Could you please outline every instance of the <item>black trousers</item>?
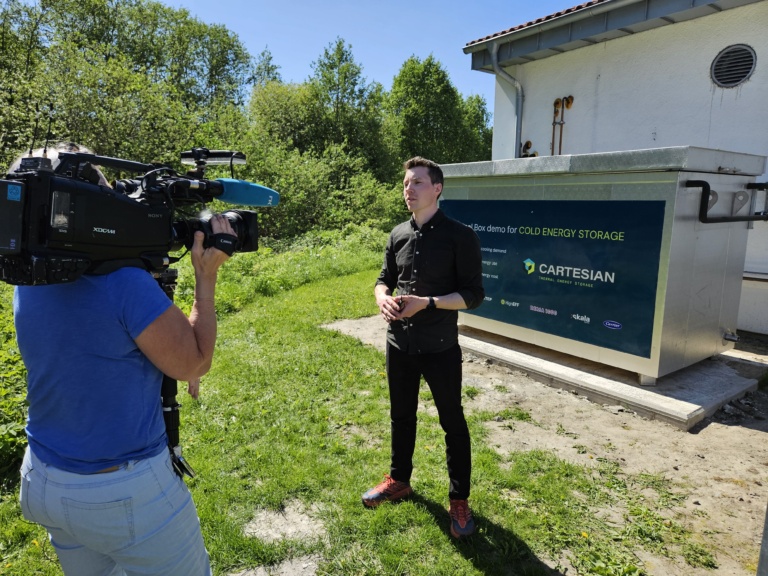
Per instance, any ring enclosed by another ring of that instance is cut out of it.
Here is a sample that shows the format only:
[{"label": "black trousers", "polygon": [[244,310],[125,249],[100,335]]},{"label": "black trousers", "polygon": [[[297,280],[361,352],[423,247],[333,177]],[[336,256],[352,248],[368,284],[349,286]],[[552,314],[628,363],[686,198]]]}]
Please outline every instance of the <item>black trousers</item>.
[{"label": "black trousers", "polygon": [[471,446],[469,432],[461,402],[462,368],[462,356],[459,344],[441,353],[412,355],[403,352],[387,343],[386,363],[390,395],[391,437],[391,465],[390,476],[399,481],[409,482],[413,468],[413,455],[415,447],[419,388],[421,375],[425,379],[432,393],[441,426],[445,434],[447,465],[450,482],[449,499],[468,499],[470,492],[471,460]]}]

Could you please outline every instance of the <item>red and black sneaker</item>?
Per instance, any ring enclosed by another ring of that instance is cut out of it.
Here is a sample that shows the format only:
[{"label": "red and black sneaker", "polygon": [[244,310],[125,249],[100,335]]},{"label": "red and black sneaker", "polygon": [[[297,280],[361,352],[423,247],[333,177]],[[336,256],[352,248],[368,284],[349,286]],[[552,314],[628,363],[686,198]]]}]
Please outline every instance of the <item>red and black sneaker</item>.
[{"label": "red and black sneaker", "polygon": [[389,501],[396,501],[407,497],[413,494],[413,490],[409,483],[395,480],[386,473],[384,481],[379,484],[362,495],[362,501],[365,506],[370,507],[375,507],[382,503]]},{"label": "red and black sneaker", "polygon": [[455,500],[451,499],[450,504],[449,512],[451,519],[451,525],[450,532],[453,537],[458,539],[470,536],[475,532],[475,523],[467,500]]}]

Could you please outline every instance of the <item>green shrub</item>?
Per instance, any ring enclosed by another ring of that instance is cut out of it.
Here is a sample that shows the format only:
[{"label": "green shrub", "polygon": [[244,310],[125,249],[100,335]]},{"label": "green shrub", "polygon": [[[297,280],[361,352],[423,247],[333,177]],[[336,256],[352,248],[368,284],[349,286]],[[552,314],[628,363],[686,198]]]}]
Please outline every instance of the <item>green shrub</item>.
[{"label": "green shrub", "polygon": [[[387,233],[368,227],[348,224],[343,230],[320,231],[310,232],[290,241],[277,242],[266,239],[260,240],[261,246],[257,252],[235,254],[220,270],[216,302],[217,310],[220,314],[238,311],[254,300],[257,295],[270,296],[320,280],[347,275],[381,266]],[[175,296],[176,303],[187,312],[193,303],[194,279],[190,260],[187,256],[178,265],[179,281]]]},{"label": "green shrub", "polygon": [[12,301],[13,287],[6,284],[0,284],[0,479],[6,477],[18,467],[26,442],[24,427],[26,416],[26,372],[16,345],[12,313]]}]

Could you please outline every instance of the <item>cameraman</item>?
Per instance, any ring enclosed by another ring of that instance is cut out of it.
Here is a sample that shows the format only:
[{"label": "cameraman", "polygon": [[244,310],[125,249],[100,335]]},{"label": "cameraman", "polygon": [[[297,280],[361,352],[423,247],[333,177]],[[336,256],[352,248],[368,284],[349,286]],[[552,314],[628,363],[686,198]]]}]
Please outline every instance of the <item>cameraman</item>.
[{"label": "cameraman", "polygon": [[[204,232],[196,232],[191,254],[195,278],[194,302],[189,318],[173,304],[150,273],[140,268],[124,267],[105,275],[85,275],[70,283],[17,287],[14,294],[14,318],[20,352],[28,371],[29,414],[26,429],[29,443],[21,469],[20,503],[24,517],[45,526],[65,574],[81,576],[140,574],[202,576],[212,573],[195,506],[184,482],[172,469],[161,404],[162,375],[190,382],[190,394],[196,397],[198,379],[211,368],[217,328],[214,300],[217,272],[228,256],[214,247],[203,249]],[[218,214],[211,219],[212,233],[235,234],[226,218]]]}]

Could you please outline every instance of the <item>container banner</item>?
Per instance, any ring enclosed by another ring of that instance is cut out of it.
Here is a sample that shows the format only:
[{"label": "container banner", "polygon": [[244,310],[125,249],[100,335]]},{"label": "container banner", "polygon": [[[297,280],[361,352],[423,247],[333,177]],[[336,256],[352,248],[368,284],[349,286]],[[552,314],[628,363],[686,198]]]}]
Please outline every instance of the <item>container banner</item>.
[{"label": "container banner", "polygon": [[649,359],[651,352],[665,205],[665,201],[601,201],[441,200],[440,207],[445,213],[475,230],[481,241],[486,298],[484,304],[470,314]]}]

